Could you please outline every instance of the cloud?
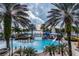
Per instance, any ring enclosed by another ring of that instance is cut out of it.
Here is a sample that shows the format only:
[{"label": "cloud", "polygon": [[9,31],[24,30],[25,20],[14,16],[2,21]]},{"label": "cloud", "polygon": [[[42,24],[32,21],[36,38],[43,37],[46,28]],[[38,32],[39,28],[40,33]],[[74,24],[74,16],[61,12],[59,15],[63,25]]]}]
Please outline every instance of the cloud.
[{"label": "cloud", "polygon": [[28,11],[29,16],[31,20],[35,25],[35,23],[38,24],[43,24],[44,23],[44,19],[43,21],[40,17],[35,16],[31,11]]}]

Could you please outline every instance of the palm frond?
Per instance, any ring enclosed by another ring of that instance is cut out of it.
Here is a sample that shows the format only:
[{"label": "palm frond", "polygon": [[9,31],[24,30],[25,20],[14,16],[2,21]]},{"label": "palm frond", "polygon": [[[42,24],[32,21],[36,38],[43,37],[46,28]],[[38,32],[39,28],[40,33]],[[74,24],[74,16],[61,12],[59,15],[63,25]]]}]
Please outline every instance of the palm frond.
[{"label": "palm frond", "polygon": [[79,9],[79,3],[78,3],[74,4],[74,5],[72,9],[72,11],[77,10]]},{"label": "palm frond", "polygon": [[26,12],[22,11],[19,11],[15,14],[18,15],[29,16]]},{"label": "palm frond", "polygon": [[27,6],[28,5],[19,4],[15,4],[12,9],[13,10],[19,10],[20,9],[21,10],[28,11]]}]

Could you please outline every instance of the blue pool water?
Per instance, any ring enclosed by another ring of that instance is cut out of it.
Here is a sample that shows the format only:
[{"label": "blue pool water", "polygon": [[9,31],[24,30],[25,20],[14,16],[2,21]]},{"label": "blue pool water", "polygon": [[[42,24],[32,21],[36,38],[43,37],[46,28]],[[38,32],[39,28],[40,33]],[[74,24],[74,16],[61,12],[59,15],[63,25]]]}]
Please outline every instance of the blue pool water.
[{"label": "blue pool water", "polygon": [[20,45],[23,49],[25,45],[25,47],[30,47],[35,48],[36,51],[37,49],[37,53],[39,53],[43,52],[43,51],[45,47],[46,46],[54,44],[52,45],[58,45],[58,41],[53,40],[49,39],[45,39],[47,40],[32,40],[31,42],[23,41],[14,40],[13,43],[13,48],[16,48],[14,47],[20,48]]}]

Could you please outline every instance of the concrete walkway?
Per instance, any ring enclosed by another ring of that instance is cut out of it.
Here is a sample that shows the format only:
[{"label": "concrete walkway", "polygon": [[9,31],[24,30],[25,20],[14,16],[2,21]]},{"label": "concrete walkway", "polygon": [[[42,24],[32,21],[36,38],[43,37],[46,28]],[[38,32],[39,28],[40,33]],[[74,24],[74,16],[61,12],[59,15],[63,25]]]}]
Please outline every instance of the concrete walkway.
[{"label": "concrete walkway", "polygon": [[72,45],[72,55],[75,56],[79,56],[79,51],[76,47],[76,43],[78,42],[73,42],[71,43]]},{"label": "concrete walkway", "polygon": [[[6,56],[12,55],[12,48],[9,53],[9,50],[8,53],[3,56]],[[18,49],[15,50],[14,48],[13,53],[16,51],[18,51]]]}]

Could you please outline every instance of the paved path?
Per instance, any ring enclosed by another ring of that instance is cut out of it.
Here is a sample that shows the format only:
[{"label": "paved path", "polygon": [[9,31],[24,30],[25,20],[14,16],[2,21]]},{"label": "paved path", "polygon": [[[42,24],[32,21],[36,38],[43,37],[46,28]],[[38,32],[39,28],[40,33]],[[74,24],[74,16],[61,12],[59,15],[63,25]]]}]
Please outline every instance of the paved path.
[{"label": "paved path", "polygon": [[79,56],[79,51],[76,47],[75,42],[72,42],[72,55],[75,56]]},{"label": "paved path", "polygon": [[[11,55],[12,54],[12,50],[11,48],[10,52],[8,51],[7,55],[6,53],[5,56],[9,56],[9,53]],[[16,51],[18,51],[18,49],[15,50],[14,48],[13,53]]]}]

